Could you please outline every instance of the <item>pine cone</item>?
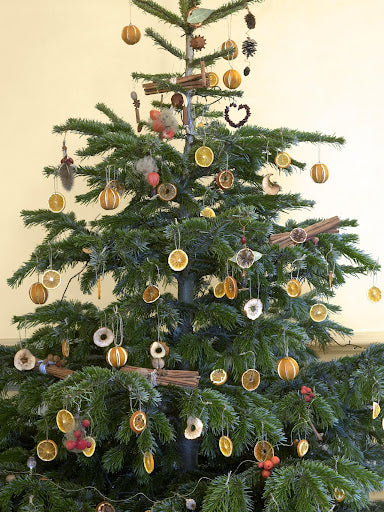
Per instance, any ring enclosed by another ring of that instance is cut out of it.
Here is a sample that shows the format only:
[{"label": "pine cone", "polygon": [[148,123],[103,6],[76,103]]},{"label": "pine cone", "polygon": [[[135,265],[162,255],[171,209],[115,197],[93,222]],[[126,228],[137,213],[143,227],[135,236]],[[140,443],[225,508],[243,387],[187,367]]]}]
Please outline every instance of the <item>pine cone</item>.
[{"label": "pine cone", "polygon": [[248,28],[249,29],[254,29],[256,24],[256,20],[254,15],[248,10],[248,12],[245,17],[245,21]]},{"label": "pine cone", "polygon": [[242,47],[242,52],[247,58],[252,57],[255,53],[257,49],[257,42],[249,37],[243,42]]}]

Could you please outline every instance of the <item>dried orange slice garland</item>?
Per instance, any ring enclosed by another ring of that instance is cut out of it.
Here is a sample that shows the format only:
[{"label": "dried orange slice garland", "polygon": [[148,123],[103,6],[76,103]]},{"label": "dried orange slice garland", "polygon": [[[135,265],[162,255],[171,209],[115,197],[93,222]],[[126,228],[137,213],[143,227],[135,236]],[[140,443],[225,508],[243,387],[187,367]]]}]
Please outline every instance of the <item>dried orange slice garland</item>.
[{"label": "dried orange slice garland", "polygon": [[225,279],[224,283],[224,287],[225,293],[228,298],[232,300],[236,298],[238,293],[238,288],[236,280],[231,276],[227,276]]},{"label": "dried orange slice garland", "polygon": [[258,441],[255,446],[254,449],[254,455],[257,461],[262,462],[269,460],[274,456],[274,450],[272,445],[267,441]]}]

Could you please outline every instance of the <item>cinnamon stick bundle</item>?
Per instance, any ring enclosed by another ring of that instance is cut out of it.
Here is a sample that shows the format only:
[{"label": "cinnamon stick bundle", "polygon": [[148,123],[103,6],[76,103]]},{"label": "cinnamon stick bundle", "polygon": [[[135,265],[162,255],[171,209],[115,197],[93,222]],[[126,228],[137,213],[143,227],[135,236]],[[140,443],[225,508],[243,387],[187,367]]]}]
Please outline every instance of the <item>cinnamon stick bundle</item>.
[{"label": "cinnamon stick bundle", "polygon": [[[305,228],[304,229],[307,235],[307,239],[312,237],[321,233],[338,233],[339,231],[340,220],[338,216],[334,216],[334,217],[318,222]],[[282,233],[274,234],[270,236],[270,244],[278,244],[280,248],[283,248],[296,245],[296,244],[290,237],[291,232],[286,232]]]},{"label": "cinnamon stick bundle", "polygon": [[[205,88],[209,86],[209,77],[207,77],[205,70],[205,65],[204,60],[200,62],[201,71],[199,74],[183,76],[176,78],[176,84],[181,86],[186,89]],[[169,88],[163,85],[158,84],[155,82],[143,83],[145,95],[150,95],[169,91]]]},{"label": "cinnamon stick bundle", "polygon": [[[197,388],[200,377],[197,371],[177,370],[157,370],[131,366],[125,366],[119,369],[123,372],[136,372],[148,379],[155,385],[173,385],[181,387],[186,387]],[[54,364],[49,364],[48,359],[42,360],[37,358],[27,349],[22,349],[15,354],[14,363],[15,367],[20,371],[33,370],[52,375],[63,380],[75,372],[65,367],[59,367]]]}]

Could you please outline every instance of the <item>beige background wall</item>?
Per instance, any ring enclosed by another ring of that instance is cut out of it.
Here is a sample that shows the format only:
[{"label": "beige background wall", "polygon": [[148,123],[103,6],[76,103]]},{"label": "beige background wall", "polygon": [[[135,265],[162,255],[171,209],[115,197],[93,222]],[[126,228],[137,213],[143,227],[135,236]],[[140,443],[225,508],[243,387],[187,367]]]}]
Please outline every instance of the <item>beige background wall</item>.
[{"label": "beige background wall", "polygon": [[[38,229],[25,230],[18,215],[21,209],[45,208],[54,185],[41,176],[43,165],[58,163],[61,156],[61,137],[50,134],[52,126],[70,116],[99,117],[92,107],[101,100],[133,122],[133,108],[129,94],[133,87],[130,73],[134,70],[151,72],[182,71],[181,64],[161,50],[153,48],[149,39],[143,38],[137,46],[129,47],[120,40],[121,27],[129,23],[129,5],[127,0],[65,0],[20,0],[16,2],[3,2],[0,33],[2,53],[1,108],[1,162],[4,192],[2,196],[0,217],[3,246],[1,253],[1,338],[15,338],[18,332],[10,323],[11,316],[32,310],[27,291],[34,278],[28,279],[20,289],[12,290],[6,287],[5,280],[19,264],[27,258],[41,238],[42,232]],[[304,212],[299,216],[325,216],[358,217],[360,224],[361,247],[384,262],[384,240],[377,235],[382,231],[382,191],[384,180],[381,163],[384,102],[382,93],[383,73],[381,64],[383,52],[382,23],[384,8],[382,0],[269,0],[252,8],[257,18],[257,28],[250,34],[259,42],[259,50],[251,63],[251,75],[244,80],[245,100],[252,108],[252,123],[270,127],[284,126],[306,130],[317,130],[346,136],[348,143],[342,150],[323,148],[322,158],[329,166],[331,177],[325,185],[315,185],[306,172],[283,181],[285,190],[298,191],[318,202],[313,213]],[[366,300],[366,291],[371,284],[370,278],[352,279],[335,298],[344,307],[339,319],[359,331],[384,332],[384,301],[376,305]],[[179,32],[132,7],[132,21],[142,29],[151,25],[164,34],[177,46],[185,43]],[[208,39],[208,49],[215,49],[228,37],[228,22],[222,22],[218,28],[199,31]],[[72,197],[83,188],[77,181],[74,193],[66,193],[68,209],[74,209],[81,218],[93,219],[99,212],[99,207],[74,206]],[[245,23],[241,15],[233,17],[230,30],[232,38],[239,43],[245,38]],[[293,150],[292,155],[311,164],[317,160],[317,149],[308,145]],[[142,101],[142,116],[149,111],[149,103],[137,84],[136,89]],[[68,136],[69,153],[73,155],[80,142],[75,136]],[[214,69],[221,76],[228,66],[223,60]],[[176,8],[177,2],[160,0],[164,6]],[[241,71],[245,62],[239,57],[234,65]],[[218,0],[211,0],[203,5],[210,8],[219,4]],[[75,283],[69,296],[80,296]],[[59,289],[51,293],[53,300],[61,296]],[[384,288],[383,274],[378,282]]]}]

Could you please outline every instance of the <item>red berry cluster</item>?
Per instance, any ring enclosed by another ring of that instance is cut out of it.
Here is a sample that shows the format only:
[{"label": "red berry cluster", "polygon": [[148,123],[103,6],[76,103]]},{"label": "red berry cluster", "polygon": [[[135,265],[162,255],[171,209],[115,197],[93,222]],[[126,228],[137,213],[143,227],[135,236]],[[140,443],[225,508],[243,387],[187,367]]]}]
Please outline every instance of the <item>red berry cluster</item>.
[{"label": "red berry cluster", "polygon": [[61,159],[61,164],[66,163],[70,165],[74,164],[74,160],[72,158],[68,157],[65,157]]},{"label": "red berry cluster", "polygon": [[70,451],[77,450],[81,451],[87,448],[91,448],[92,444],[91,442],[84,439],[84,435],[86,434],[85,430],[90,426],[90,422],[88,419],[84,419],[81,423],[83,429],[79,429],[71,432],[75,439],[68,439],[65,444],[66,448]]},{"label": "red berry cluster", "polygon": [[280,463],[280,458],[274,455],[270,460],[262,461],[258,463],[258,467],[259,469],[263,469],[261,473],[261,476],[266,479],[267,478],[271,476],[271,470]]},{"label": "red berry cluster", "polygon": [[245,246],[246,244],[246,237],[244,236],[242,236],[240,240],[243,245]]},{"label": "red berry cluster", "polygon": [[306,402],[311,402],[312,400],[315,396],[315,394],[313,393],[311,388],[303,385],[300,391],[301,395],[305,395],[304,398]]}]

